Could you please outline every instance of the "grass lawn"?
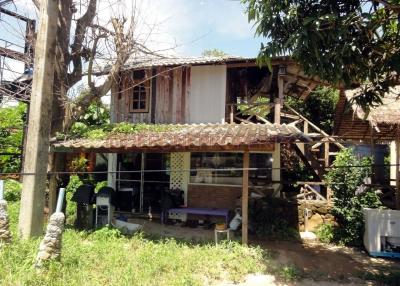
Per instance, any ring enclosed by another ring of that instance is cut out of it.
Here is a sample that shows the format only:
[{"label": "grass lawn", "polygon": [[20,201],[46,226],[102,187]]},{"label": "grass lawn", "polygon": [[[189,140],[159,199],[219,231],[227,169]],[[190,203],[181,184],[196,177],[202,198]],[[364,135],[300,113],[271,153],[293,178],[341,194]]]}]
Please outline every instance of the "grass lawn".
[{"label": "grass lawn", "polygon": [[212,243],[200,245],[177,241],[172,239],[150,239],[141,234],[130,237],[122,236],[118,230],[105,228],[91,233],[78,231],[71,229],[65,230],[63,237],[63,248],[61,260],[52,262],[39,272],[33,266],[37,252],[40,239],[23,241],[17,239],[16,231],[18,204],[14,203],[9,205],[9,211],[14,240],[10,245],[2,247],[0,251],[0,285],[7,285],[204,285],[220,280],[240,281],[248,273],[264,273],[272,269],[271,259],[264,250],[253,247],[245,247],[233,242],[216,246]]}]

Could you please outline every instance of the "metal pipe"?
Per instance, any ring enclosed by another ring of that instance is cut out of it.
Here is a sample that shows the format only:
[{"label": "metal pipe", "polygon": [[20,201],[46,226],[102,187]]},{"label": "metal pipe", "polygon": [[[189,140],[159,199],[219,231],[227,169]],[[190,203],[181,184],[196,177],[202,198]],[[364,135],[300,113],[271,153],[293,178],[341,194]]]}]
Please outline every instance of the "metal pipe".
[{"label": "metal pipe", "polygon": [[57,202],[56,211],[57,212],[61,212],[64,200],[65,192],[65,188],[60,188]]}]

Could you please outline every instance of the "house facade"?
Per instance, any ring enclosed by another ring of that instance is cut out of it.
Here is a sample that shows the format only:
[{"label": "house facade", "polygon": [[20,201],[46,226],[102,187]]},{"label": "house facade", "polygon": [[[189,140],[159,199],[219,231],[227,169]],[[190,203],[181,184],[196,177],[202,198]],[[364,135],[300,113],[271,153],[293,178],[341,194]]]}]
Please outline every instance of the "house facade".
[{"label": "house facade", "polygon": [[300,130],[295,124],[305,121],[297,116],[294,123],[286,122],[282,110],[285,97],[292,96],[303,99],[319,84],[318,80],[306,76],[295,62],[285,57],[273,59],[269,67],[260,68],[254,59],[228,57],[224,58],[179,58],[135,59],[128,63],[113,84],[111,95],[111,122],[116,123],[127,122],[144,126],[142,131],[135,134],[119,134],[103,139],[79,139],[53,143],[53,152],[87,152],[108,154],[108,185],[114,188],[120,198],[116,210],[137,213],[161,213],[163,191],[167,189],[178,189],[183,191],[183,205],[188,208],[222,209],[232,212],[241,207],[242,217],[242,241],[247,243],[248,200],[255,196],[280,196],[282,182],[281,169],[281,144],[298,144],[302,149],[316,138]]},{"label": "house facade", "polygon": [[[251,112],[246,113],[245,108],[266,108],[266,116],[257,120],[265,124],[272,115],[271,103],[279,96],[278,77],[279,67],[298,73],[293,62],[285,58],[280,59],[273,63],[272,73],[268,68],[260,68],[254,59],[232,58],[217,59],[209,58],[169,58],[132,62],[124,71],[112,91],[111,113],[113,122],[122,122],[156,124],[187,124],[192,125],[213,124],[217,130],[218,124],[245,123],[251,122]],[[227,208],[233,210],[240,205],[243,180],[242,176],[243,150],[235,151],[216,151],[166,152],[162,148],[153,152],[134,152],[109,154],[109,171],[108,184],[118,190],[135,190],[134,201],[126,206],[126,210],[146,212],[151,208],[154,212],[159,210],[160,190],[167,188],[178,188],[184,191],[185,205],[193,207]],[[249,184],[250,192],[279,195],[280,187],[280,143],[276,142],[250,152],[250,167],[256,170],[249,170]],[[293,84],[300,78],[287,76],[284,93],[300,93],[296,96],[302,96],[311,87]]]}]

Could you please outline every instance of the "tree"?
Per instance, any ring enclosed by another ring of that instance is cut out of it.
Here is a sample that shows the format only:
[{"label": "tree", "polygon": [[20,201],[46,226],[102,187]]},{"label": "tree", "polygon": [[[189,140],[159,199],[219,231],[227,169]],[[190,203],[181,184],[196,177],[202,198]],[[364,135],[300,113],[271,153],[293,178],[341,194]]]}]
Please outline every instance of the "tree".
[{"label": "tree", "polygon": [[[118,81],[119,74],[126,61],[133,52],[145,54],[152,53],[134,37],[135,21],[132,16],[128,20],[123,17],[112,17],[108,25],[102,25],[97,16],[98,0],[79,1],[79,6],[84,12],[79,14],[74,0],[64,0],[59,2],[57,35],[55,56],[56,60],[52,104],[51,136],[55,136],[59,132],[67,131],[71,127],[75,120],[81,116],[93,101],[97,100],[109,92],[113,83]],[[110,59],[103,84],[97,85],[93,73],[95,63],[98,58]],[[53,154],[47,163],[44,159],[40,164],[49,164],[48,169],[54,172],[62,170],[65,162],[65,155],[57,155]],[[89,91],[76,98],[68,97],[69,90],[84,79],[87,75],[87,83]],[[59,177],[52,175],[49,184],[50,210],[55,202],[55,192]],[[40,7],[41,1],[33,0],[36,7]],[[133,10],[132,15],[136,15]]]},{"label": "tree", "polygon": [[202,56],[207,57],[221,57],[228,56],[228,54],[221,50],[215,48],[213,49],[207,49],[202,52]]},{"label": "tree", "polygon": [[347,88],[367,83],[362,94],[353,100],[366,109],[371,106],[381,103],[382,96],[388,91],[389,87],[399,83],[400,67],[400,5],[398,0],[375,1],[359,0],[298,1],[294,0],[285,1],[273,0],[241,0],[246,4],[249,21],[255,21],[256,34],[268,39],[268,43],[262,44],[259,56],[260,63],[268,64],[273,56],[289,55],[298,61],[308,75],[315,75],[328,82],[335,85],[341,85]]},{"label": "tree", "polygon": [[318,87],[312,92],[311,92],[306,101],[304,101],[291,97],[287,97],[287,104],[294,109],[300,113],[312,122],[317,124],[324,131],[329,134],[332,134],[333,129],[334,125],[334,119],[335,115],[336,105],[339,99],[339,92],[333,88],[327,87]]},{"label": "tree", "polygon": [[0,172],[5,173],[16,173],[20,171],[22,143],[23,138],[23,134],[24,124],[26,113],[26,105],[22,103],[18,104],[20,105],[9,107],[4,107],[0,108]]}]

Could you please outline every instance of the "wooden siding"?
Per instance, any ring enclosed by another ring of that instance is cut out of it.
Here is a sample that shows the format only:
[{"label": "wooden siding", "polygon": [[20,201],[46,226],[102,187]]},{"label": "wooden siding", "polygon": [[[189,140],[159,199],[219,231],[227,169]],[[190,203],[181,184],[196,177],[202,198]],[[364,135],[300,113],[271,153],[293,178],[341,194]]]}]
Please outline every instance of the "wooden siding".
[{"label": "wooden siding", "polygon": [[146,71],[146,76],[151,78],[151,85],[149,108],[149,112],[143,113],[131,113],[128,108],[129,104],[129,98],[132,94],[133,80],[130,72],[122,76],[121,89],[118,94],[113,93],[115,116],[117,122],[124,122],[122,121],[137,123],[135,122],[152,123],[188,123],[188,117],[190,89],[190,67],[180,67],[174,68],[164,67],[160,67],[155,69]]},{"label": "wooden siding", "polygon": [[334,135],[338,136],[342,139],[347,140],[360,140],[371,141],[371,134],[375,140],[380,141],[389,141],[394,140],[395,136],[395,127],[387,124],[379,124],[378,127],[380,132],[377,132],[377,130],[373,129],[368,121],[358,118],[356,114],[354,114],[349,102],[347,100],[345,95],[343,91],[341,91],[339,100],[337,104],[336,109],[334,125]]}]

